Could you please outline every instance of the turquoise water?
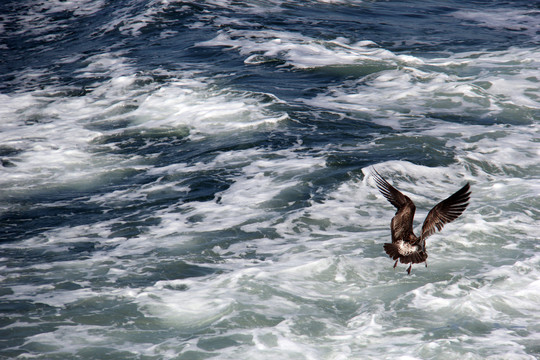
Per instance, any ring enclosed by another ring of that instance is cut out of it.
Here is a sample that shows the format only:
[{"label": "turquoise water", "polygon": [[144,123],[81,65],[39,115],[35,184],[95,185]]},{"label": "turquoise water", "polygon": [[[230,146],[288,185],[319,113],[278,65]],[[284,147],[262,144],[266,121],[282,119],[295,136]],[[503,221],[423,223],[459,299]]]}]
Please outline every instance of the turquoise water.
[{"label": "turquoise water", "polygon": [[[0,187],[0,358],[87,359],[535,359],[540,356],[540,261],[537,232],[540,203],[539,167],[540,61],[538,6],[531,1],[247,1],[87,1],[8,1],[0,5]],[[373,167],[417,204],[416,230],[431,207],[470,181],[472,198],[464,215],[427,240],[428,267],[414,265],[410,276],[385,255],[382,245],[390,240],[390,222],[395,210],[377,190],[370,171]]]}]

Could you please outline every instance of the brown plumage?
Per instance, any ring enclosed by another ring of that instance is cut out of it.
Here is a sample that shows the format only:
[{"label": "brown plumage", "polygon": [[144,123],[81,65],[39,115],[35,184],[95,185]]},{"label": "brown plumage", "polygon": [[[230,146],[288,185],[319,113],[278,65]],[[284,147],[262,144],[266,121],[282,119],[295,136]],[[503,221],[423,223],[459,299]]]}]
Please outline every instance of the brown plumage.
[{"label": "brown plumage", "polygon": [[410,199],[391,185],[373,168],[373,176],[379,190],[388,201],[398,209],[391,221],[391,227],[392,243],[385,243],[384,248],[386,252],[395,261],[394,269],[398,261],[410,265],[406,272],[410,274],[412,264],[426,262],[428,255],[425,248],[425,241],[427,237],[442,229],[444,225],[453,221],[459,217],[464,211],[468,205],[470,197],[470,185],[468,183],[455,193],[446,199],[440,202],[431,209],[423,223],[421,236],[417,237],[413,231],[413,222],[415,211],[415,205]]}]

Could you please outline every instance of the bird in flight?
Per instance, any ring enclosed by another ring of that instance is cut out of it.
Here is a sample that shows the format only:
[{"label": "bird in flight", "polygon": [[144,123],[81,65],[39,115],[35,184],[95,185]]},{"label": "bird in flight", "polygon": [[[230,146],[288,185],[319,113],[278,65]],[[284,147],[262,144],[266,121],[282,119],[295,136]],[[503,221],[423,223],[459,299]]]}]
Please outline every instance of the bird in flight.
[{"label": "bird in flight", "polygon": [[377,187],[382,194],[397,210],[395,215],[391,221],[391,229],[392,243],[384,243],[384,249],[389,256],[396,261],[394,264],[394,269],[399,261],[405,264],[410,264],[407,272],[409,275],[413,264],[425,262],[427,268],[427,259],[428,255],[426,251],[425,241],[429,236],[442,229],[444,225],[453,221],[459,217],[467,207],[469,202],[471,192],[469,183],[449,197],[435,205],[429,212],[423,224],[420,237],[416,236],[413,231],[413,221],[416,207],[409,197],[406,196],[390,184],[373,168],[372,176],[374,177]]}]

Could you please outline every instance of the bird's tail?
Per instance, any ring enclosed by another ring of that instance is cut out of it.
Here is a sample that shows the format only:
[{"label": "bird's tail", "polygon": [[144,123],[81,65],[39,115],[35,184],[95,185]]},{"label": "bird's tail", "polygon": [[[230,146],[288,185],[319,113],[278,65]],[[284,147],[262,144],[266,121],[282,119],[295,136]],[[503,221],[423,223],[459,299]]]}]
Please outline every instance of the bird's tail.
[{"label": "bird's tail", "polygon": [[384,243],[384,249],[389,256],[394,260],[399,259],[401,263],[420,263],[425,262],[428,256],[426,252],[421,251],[417,251],[409,253],[405,255],[405,254],[400,253],[398,245],[394,243]]}]

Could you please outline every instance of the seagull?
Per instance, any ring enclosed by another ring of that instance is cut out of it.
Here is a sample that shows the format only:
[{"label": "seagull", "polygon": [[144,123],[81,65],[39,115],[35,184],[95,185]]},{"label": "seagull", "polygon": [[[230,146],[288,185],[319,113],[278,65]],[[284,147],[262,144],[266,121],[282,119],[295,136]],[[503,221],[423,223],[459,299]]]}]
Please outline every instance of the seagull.
[{"label": "seagull", "polygon": [[428,255],[426,251],[425,240],[431,235],[438,231],[441,231],[444,225],[453,221],[459,217],[464,211],[467,208],[471,192],[469,183],[453,194],[433,207],[429,212],[422,226],[421,236],[417,237],[413,231],[413,221],[416,207],[409,197],[407,197],[389,183],[373,168],[372,175],[380,192],[397,210],[395,215],[391,221],[391,229],[392,243],[384,243],[384,249],[389,256],[396,261],[393,267],[396,268],[398,261],[405,264],[410,264],[407,272],[409,275],[413,264],[425,262],[427,268],[427,259]]}]

